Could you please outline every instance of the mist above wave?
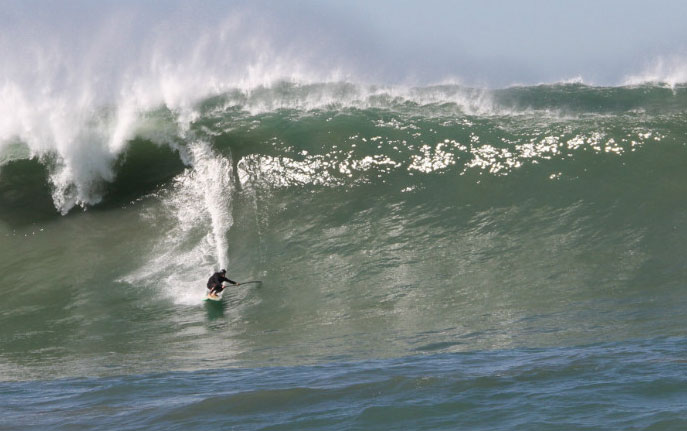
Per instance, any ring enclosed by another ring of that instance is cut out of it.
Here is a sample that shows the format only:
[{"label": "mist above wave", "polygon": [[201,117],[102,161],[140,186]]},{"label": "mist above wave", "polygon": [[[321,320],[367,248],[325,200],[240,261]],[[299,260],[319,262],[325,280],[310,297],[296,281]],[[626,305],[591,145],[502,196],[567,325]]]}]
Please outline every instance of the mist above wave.
[{"label": "mist above wave", "polygon": [[683,85],[687,82],[687,57],[676,55],[664,57],[664,56],[659,57],[644,67],[640,73],[630,75],[625,78],[623,84],[628,85],[639,85],[651,83],[658,84],[662,84],[674,88]]}]

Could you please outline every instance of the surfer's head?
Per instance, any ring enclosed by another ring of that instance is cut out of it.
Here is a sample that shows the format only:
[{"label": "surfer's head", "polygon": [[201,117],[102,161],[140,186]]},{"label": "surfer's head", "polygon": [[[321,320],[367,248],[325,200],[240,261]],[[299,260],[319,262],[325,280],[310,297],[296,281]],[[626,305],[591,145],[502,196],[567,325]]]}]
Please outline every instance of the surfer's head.
[{"label": "surfer's head", "polygon": [[226,273],[226,269],[222,269],[219,271],[221,274],[225,274]]}]

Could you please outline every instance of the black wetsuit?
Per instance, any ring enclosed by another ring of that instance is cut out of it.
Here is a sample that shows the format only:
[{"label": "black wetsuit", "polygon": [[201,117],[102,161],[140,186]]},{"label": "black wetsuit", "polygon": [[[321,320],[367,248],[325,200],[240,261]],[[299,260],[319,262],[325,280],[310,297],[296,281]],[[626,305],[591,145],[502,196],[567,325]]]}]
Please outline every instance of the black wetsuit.
[{"label": "black wetsuit", "polygon": [[236,284],[237,283],[225,277],[219,272],[213,274],[210,278],[207,283],[207,288],[211,291],[222,292],[223,289],[222,282],[226,281],[232,284]]}]

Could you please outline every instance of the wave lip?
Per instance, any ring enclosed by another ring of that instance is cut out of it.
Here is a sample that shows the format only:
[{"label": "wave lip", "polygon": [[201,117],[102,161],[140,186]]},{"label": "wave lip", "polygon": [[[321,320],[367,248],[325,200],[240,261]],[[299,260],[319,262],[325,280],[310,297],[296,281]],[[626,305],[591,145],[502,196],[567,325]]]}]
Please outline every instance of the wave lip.
[{"label": "wave lip", "polygon": [[[142,139],[171,148],[183,156],[195,134],[212,140],[252,121],[256,128],[268,117],[278,117],[293,124],[304,124],[307,117],[327,114],[331,118],[348,115],[379,116],[379,112],[386,112],[374,127],[392,127],[402,132],[417,129],[408,137],[427,150],[415,156],[420,160],[435,158],[435,164],[443,166],[454,164],[450,154],[436,150],[435,155],[422,135],[437,132],[419,130],[418,123],[435,124],[437,129],[451,123],[461,123],[479,130],[473,121],[509,124],[518,121],[537,127],[556,127],[557,123],[566,122],[574,128],[595,117],[604,116],[607,124],[614,118],[623,123],[630,116],[649,116],[648,120],[682,112],[687,101],[687,89],[677,86],[671,90],[661,86],[625,87],[592,87],[576,83],[507,88],[500,90],[475,89],[454,85],[442,85],[426,87],[373,86],[343,82],[303,83],[280,81],[268,86],[260,86],[246,90],[235,89],[208,97],[199,94],[197,100],[182,107],[163,104],[149,107],[131,102],[109,107],[67,106],[59,100],[48,98],[38,111],[31,111],[31,105],[39,102],[19,97],[14,101],[20,109],[12,110],[9,103],[2,102],[4,128],[0,133],[0,165],[22,158],[37,158],[48,167],[54,205],[63,215],[75,206],[88,207],[101,202],[107,184],[116,179],[118,162],[125,158],[132,140]],[[371,155],[359,161],[358,165],[397,163],[392,156]],[[461,148],[470,142],[447,135],[448,141]],[[320,175],[328,183],[332,175],[320,169]],[[484,142],[499,151],[497,142]],[[328,125],[312,123],[323,131]],[[279,130],[267,131],[278,136]]]}]

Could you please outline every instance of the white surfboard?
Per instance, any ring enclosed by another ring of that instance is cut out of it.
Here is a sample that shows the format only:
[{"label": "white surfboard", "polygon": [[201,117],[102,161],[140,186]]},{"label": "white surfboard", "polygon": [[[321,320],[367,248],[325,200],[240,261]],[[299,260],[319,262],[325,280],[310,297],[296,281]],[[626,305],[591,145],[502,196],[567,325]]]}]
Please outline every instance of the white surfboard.
[{"label": "white surfboard", "polygon": [[207,293],[204,296],[203,301],[212,302],[221,302],[222,296],[221,294],[217,295],[211,295]]}]

